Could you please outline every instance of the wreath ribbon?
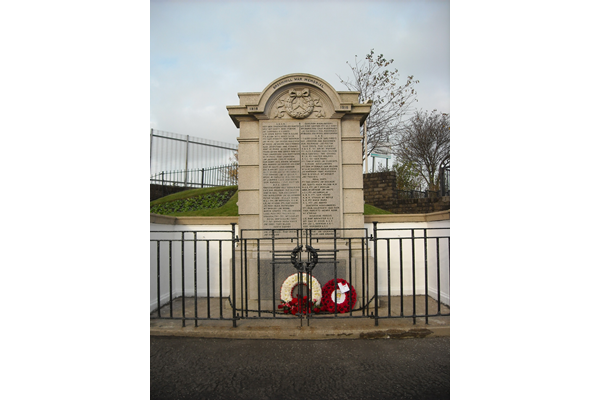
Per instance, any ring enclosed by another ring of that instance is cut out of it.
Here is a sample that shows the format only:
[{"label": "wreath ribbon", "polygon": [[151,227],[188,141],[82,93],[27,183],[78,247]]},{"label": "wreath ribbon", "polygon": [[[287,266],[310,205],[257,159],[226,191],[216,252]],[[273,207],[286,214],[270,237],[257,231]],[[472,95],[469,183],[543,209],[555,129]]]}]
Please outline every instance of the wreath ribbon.
[{"label": "wreath ribbon", "polygon": [[289,93],[289,96],[293,98],[300,97],[309,97],[309,89],[304,89],[301,91],[292,89]]}]

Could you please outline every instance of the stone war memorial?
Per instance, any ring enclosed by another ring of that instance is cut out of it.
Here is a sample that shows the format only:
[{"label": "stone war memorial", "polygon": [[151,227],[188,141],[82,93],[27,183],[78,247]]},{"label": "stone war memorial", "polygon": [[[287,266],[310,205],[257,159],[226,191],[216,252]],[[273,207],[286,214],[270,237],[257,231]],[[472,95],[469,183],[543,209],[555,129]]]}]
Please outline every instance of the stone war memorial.
[{"label": "stone war memorial", "polygon": [[360,130],[370,111],[370,104],[359,104],[359,91],[337,91],[327,82],[313,75],[300,73],[282,76],[270,83],[260,92],[238,93],[240,105],[227,106],[228,114],[239,129],[238,174],[239,242],[237,247],[235,268],[238,285],[234,290],[237,304],[244,304],[245,309],[271,310],[292,295],[288,290],[312,293],[314,304],[335,302],[341,306],[349,295],[356,303],[355,309],[364,305],[375,291],[371,275],[373,259],[369,260],[364,220],[362,138]]}]

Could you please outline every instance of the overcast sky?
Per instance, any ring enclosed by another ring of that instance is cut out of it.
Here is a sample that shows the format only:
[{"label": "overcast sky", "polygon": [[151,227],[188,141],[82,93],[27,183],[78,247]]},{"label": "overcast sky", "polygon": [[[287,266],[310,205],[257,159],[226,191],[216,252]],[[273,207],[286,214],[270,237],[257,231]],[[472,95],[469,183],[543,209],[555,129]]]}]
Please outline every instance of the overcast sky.
[{"label": "overcast sky", "polygon": [[450,112],[450,10],[449,1],[243,1],[221,0],[220,1],[182,2],[152,1],[150,9],[150,128],[237,144],[238,130],[228,116],[226,105],[239,105],[238,92],[260,92],[273,80],[290,73],[309,73],[325,80],[338,90],[348,90],[340,81],[338,75],[345,79],[352,75],[346,61],[354,62],[355,55],[362,60],[371,49],[393,61],[402,80],[411,75],[420,82],[416,87],[418,94],[416,108]]}]

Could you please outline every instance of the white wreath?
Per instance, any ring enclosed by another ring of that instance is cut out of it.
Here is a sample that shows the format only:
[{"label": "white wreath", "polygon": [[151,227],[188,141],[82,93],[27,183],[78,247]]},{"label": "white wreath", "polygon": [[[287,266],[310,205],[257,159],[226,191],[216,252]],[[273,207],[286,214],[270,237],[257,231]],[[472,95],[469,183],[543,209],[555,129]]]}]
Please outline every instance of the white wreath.
[{"label": "white wreath", "polygon": [[[283,283],[281,287],[281,292],[280,296],[282,301],[286,303],[292,301],[292,292],[294,288],[298,285],[298,278],[299,274],[296,273],[289,276]],[[306,273],[302,273],[302,283],[307,285],[309,276],[311,278],[312,286],[312,301],[316,306],[320,305],[322,294],[321,286],[317,279],[313,276]]]}]

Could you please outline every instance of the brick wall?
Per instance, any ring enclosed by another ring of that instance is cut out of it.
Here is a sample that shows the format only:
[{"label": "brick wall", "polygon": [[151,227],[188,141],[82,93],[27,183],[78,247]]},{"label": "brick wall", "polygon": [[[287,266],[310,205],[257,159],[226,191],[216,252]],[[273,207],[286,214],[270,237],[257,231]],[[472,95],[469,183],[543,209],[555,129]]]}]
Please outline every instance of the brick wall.
[{"label": "brick wall", "polygon": [[365,174],[363,176],[363,185],[364,199],[365,203],[372,205],[385,210],[391,211],[396,205],[396,194],[395,190],[396,176],[395,172],[391,171],[392,172],[385,172]]},{"label": "brick wall", "polygon": [[396,214],[417,214],[448,210],[450,209],[450,200],[449,196],[432,198],[410,199],[399,199],[396,187],[396,175],[394,171],[386,172],[363,174],[363,186],[365,203],[369,204]]}]

